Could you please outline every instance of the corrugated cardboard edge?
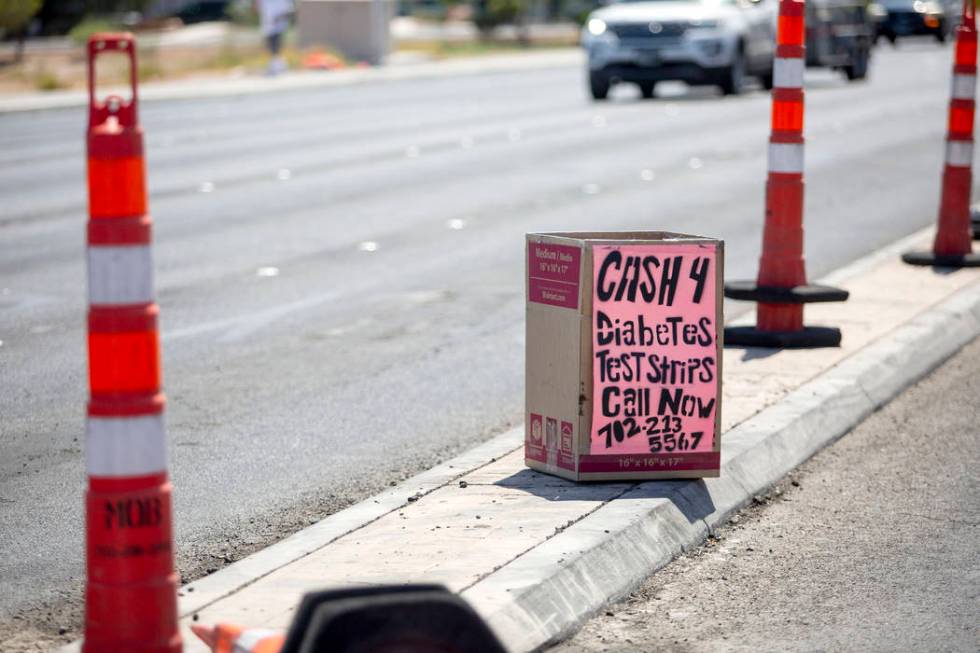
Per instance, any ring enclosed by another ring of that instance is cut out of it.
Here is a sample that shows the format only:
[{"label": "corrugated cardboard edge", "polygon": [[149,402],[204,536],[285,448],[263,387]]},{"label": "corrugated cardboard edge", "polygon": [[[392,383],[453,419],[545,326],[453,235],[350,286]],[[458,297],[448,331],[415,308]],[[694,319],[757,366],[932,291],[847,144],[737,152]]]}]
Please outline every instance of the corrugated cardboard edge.
[{"label": "corrugated cardboard edge", "polygon": [[512,651],[538,650],[568,636],[601,607],[628,594],[651,573],[669,563],[676,555],[700,542],[713,529],[760,492],[821,449],[838,439],[873,412],[954,354],[980,334],[980,282],[975,282],[858,352],[726,434],[721,478],[638,484],[463,592]]}]

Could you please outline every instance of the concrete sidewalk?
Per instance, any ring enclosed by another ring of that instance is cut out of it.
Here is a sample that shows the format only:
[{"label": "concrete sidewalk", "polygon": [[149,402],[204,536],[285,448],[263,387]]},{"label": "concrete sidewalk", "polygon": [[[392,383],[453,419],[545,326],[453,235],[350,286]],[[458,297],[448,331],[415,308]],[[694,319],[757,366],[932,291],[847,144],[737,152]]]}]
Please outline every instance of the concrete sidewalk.
[{"label": "concrete sidewalk", "polygon": [[927,246],[929,235],[921,233],[848,267],[827,279],[852,291],[848,303],[807,307],[807,323],[840,325],[845,336],[841,349],[794,351],[725,350],[724,371],[722,474],[718,479],[638,483],[576,484],[532,472],[523,466],[522,432],[511,431],[400,486],[332,516],[278,544],[181,589],[181,610],[187,651],[204,651],[186,627],[191,623],[235,622],[255,627],[287,628],[302,593],[329,586],[406,582],[441,582],[460,593],[480,612],[512,651],[531,650],[567,636],[585,619],[610,601],[623,597],[650,574],[705,538],[708,532],[769,485],[847,431],[980,333],[980,271],[941,272],[902,265],[896,254],[912,244]]},{"label": "concrete sidewalk", "polygon": [[[216,78],[212,77],[140,84],[139,91],[140,102],[217,97],[243,97],[258,94],[283,92],[292,90],[348,86],[350,85],[515,71],[555,68],[584,64],[584,55],[579,48],[560,48],[519,53],[466,57],[441,61],[382,66],[374,68],[351,68],[334,71],[294,71],[276,77],[246,76]],[[88,94],[84,91],[57,91],[45,93],[0,94],[0,115],[5,113],[88,106]],[[128,95],[128,88],[105,89],[104,94],[117,93]]]}]

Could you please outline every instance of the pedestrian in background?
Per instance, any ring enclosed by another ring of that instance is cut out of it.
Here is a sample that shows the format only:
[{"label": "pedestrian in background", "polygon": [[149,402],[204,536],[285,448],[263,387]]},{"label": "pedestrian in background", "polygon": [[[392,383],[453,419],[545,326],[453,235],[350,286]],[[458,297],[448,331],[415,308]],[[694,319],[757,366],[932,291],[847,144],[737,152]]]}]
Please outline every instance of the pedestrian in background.
[{"label": "pedestrian in background", "polygon": [[272,58],[268,66],[267,74],[273,76],[285,71],[287,67],[285,61],[281,55],[282,42],[293,12],[293,0],[255,0],[260,20],[261,30]]}]

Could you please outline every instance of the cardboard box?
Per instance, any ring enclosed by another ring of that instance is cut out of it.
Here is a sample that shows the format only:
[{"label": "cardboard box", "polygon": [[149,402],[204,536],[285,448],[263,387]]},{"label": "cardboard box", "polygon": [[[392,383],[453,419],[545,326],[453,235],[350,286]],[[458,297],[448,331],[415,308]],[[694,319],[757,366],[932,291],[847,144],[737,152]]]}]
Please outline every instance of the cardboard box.
[{"label": "cardboard box", "polygon": [[711,477],[719,475],[723,312],[723,242],[715,239],[664,232],[584,232],[527,234],[526,388],[525,459],[529,467],[574,480],[628,480]]}]

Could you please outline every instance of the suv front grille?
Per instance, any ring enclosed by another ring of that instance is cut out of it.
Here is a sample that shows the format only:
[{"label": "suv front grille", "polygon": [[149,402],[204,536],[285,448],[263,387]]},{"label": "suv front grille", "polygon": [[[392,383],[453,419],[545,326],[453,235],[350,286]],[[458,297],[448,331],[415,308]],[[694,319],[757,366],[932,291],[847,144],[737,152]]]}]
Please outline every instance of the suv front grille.
[{"label": "suv front grille", "polygon": [[609,24],[609,29],[615,33],[618,38],[641,39],[677,38],[683,35],[687,28],[687,23],[674,21],[674,22],[649,21],[641,23],[631,23]]}]

